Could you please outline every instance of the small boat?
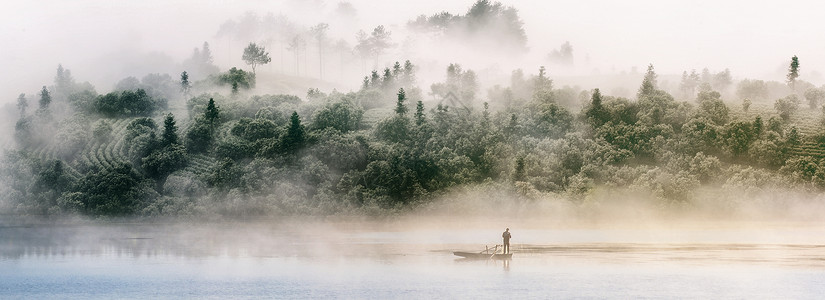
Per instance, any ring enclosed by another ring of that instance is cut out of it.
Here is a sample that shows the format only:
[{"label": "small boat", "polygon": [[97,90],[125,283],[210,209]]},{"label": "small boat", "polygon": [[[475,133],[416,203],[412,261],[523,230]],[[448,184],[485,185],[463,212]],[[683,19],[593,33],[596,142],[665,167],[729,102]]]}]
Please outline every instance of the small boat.
[{"label": "small boat", "polygon": [[504,260],[508,260],[512,258],[512,253],[502,254],[501,253],[493,254],[488,253],[464,252],[457,251],[452,254],[469,259],[485,259]]},{"label": "small boat", "polygon": [[494,249],[489,249],[489,247],[485,246],[486,249],[484,251],[476,252],[465,252],[459,251],[453,252],[454,255],[466,258],[467,259],[489,259],[504,260],[508,260],[512,258],[512,253],[497,253],[498,251],[499,245],[495,245]]}]

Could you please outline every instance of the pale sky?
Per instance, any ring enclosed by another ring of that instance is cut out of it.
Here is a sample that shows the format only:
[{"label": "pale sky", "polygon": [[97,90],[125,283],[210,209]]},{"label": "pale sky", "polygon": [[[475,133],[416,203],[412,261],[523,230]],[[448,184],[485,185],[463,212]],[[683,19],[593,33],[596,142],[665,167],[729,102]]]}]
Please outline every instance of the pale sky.
[{"label": "pale sky", "polygon": [[[528,36],[529,58],[538,65],[550,51],[568,40],[573,46],[579,73],[585,74],[595,69],[605,72],[628,70],[634,66],[642,70],[649,63],[653,63],[660,74],[680,74],[684,70],[708,68],[715,72],[729,67],[735,78],[754,78],[783,81],[782,73],[791,57],[798,54],[802,67],[802,79],[820,85],[825,81],[820,74],[825,70],[825,18],[825,2],[821,1],[736,1],[732,0],[652,1],[569,0],[553,1],[531,1],[501,0],[503,4],[513,6],[518,9]],[[204,41],[219,43],[215,35],[220,24],[247,11],[285,13],[291,18],[311,24],[319,22],[339,1],[179,1],[23,1],[13,0],[0,3],[0,67],[0,103],[14,101],[19,93],[34,94],[41,85],[51,85],[57,64],[61,63],[72,71],[76,79],[92,82],[100,93],[109,91],[113,83],[128,75],[140,77],[149,72],[165,72],[141,69],[147,66],[133,60],[155,52],[158,62],[171,57],[170,63],[179,63]],[[474,0],[377,1],[351,0],[358,13],[358,25],[367,31],[380,24],[392,28],[402,28],[407,21],[421,14],[431,15],[443,10],[463,15]],[[213,46],[217,64],[225,70],[237,62],[218,45]],[[323,3],[319,11],[307,2]]]}]

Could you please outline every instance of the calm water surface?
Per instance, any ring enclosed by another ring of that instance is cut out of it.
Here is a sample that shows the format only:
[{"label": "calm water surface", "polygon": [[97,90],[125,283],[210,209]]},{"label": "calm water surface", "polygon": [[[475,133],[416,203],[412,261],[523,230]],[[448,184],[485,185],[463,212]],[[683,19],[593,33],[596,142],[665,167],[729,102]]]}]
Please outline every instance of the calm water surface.
[{"label": "calm water surface", "polygon": [[497,242],[502,228],[481,224],[461,226],[421,226],[384,222],[315,222],[299,225],[275,222],[267,223],[177,224],[116,223],[103,225],[48,223],[6,224],[0,227],[0,299],[103,298],[289,298],[316,299],[339,298],[374,299],[399,298],[550,298],[738,298],[820,299],[825,293],[825,227],[814,225],[778,225],[756,230],[746,226],[721,229],[713,226],[658,230],[645,229],[587,228],[540,229],[536,226],[512,227],[514,257],[510,261],[464,260],[452,255],[452,251],[478,251]]}]

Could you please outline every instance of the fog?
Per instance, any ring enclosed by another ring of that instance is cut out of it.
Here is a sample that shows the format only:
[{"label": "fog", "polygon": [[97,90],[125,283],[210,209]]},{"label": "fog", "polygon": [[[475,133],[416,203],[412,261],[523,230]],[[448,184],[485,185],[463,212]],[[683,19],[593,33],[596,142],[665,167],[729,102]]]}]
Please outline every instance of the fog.
[{"label": "fog", "polygon": [[[421,14],[430,15],[443,11],[462,15],[473,1],[412,1],[398,2],[350,1],[356,13],[351,21],[337,22],[332,17],[339,1],[246,1],[239,3],[220,1],[150,1],[128,2],[84,1],[5,1],[0,15],[5,25],[0,30],[0,38],[4,41],[0,61],[7,71],[0,75],[0,102],[11,103],[20,92],[31,93],[52,80],[54,67],[59,63],[73,70],[75,76],[89,81],[101,91],[106,91],[120,79],[129,76],[139,77],[149,73],[180,73],[177,65],[191,54],[193,48],[206,41],[212,45],[216,64],[222,69],[244,65],[240,60],[241,47],[246,41],[229,42],[216,36],[220,25],[227,20],[240,18],[245,12],[284,14],[290,19],[308,27],[322,21],[330,23],[330,37],[347,39],[352,46],[357,30],[369,31],[380,24],[387,27],[398,47],[382,61],[375,62],[379,69],[393,61],[425,57],[443,70],[443,65],[454,62],[479,70],[495,66],[505,78],[515,67],[534,71],[538,65],[547,65],[547,54],[567,41],[574,47],[574,67],[570,69],[549,67],[551,76],[627,73],[634,67],[641,71],[652,62],[661,74],[679,74],[684,70],[708,68],[715,71],[729,68],[736,79],[751,78],[782,81],[789,56],[796,55],[803,59],[802,78],[818,85],[822,83],[821,66],[825,65],[825,41],[816,37],[820,35],[819,13],[825,5],[818,1],[802,1],[791,7],[779,2],[743,3],[739,1],[552,1],[501,1],[504,5],[515,7],[524,23],[528,51],[521,57],[510,55],[508,59],[485,60],[485,49],[457,54],[438,50],[438,45],[420,45],[411,48],[417,53],[405,53],[401,48],[407,34],[405,24]],[[361,81],[354,78],[335,83],[341,88],[356,88]]]}]

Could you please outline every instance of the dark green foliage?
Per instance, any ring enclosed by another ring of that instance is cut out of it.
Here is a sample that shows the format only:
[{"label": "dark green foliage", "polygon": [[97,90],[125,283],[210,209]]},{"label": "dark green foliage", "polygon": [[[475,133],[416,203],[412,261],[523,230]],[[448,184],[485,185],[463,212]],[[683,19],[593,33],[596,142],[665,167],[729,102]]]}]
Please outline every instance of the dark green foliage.
[{"label": "dark green foliage", "polygon": [[402,88],[398,90],[397,99],[395,113],[401,116],[404,116],[408,110],[405,103],[404,103],[406,99],[406,95],[404,89]]},{"label": "dark green foliage", "polygon": [[210,98],[203,116],[205,121],[211,126],[217,126],[221,120],[221,116],[219,108],[216,106],[213,98]]},{"label": "dark green foliage", "polygon": [[600,92],[598,88],[594,90],[594,91],[591,97],[591,104],[584,109],[584,117],[593,128],[599,127],[609,121],[610,121],[610,113],[605,107],[602,102],[602,97]]},{"label": "dark green foliage", "polygon": [[415,122],[417,127],[418,126],[422,126],[426,121],[426,117],[424,111],[424,107],[423,102],[419,100],[416,105]]},{"label": "dark green foliage", "polygon": [[717,125],[723,125],[727,123],[729,118],[729,109],[721,99],[721,95],[717,92],[713,91],[708,92],[706,91],[701,91],[697,97],[699,104],[699,110],[698,115],[708,118]]},{"label": "dark green foliage", "polygon": [[188,150],[193,153],[201,153],[207,151],[212,145],[215,132],[221,121],[221,110],[216,106],[213,98],[210,98],[208,103],[204,110],[203,115],[196,117],[193,125],[186,134],[186,140],[185,145]]},{"label": "dark green foliage", "polygon": [[70,192],[64,195],[60,201],[60,205],[65,209],[78,211],[89,215],[100,216],[117,216],[132,215],[141,211],[152,199],[154,194],[151,190],[151,183],[142,176],[128,164],[120,164],[110,169],[104,169],[86,176],[81,179]]},{"label": "dark green foliage", "polygon": [[525,157],[522,155],[518,155],[520,156],[517,156],[512,178],[513,178],[513,181],[523,181],[526,179],[525,162]]},{"label": "dark green foliage", "polygon": [[217,84],[221,86],[230,86],[236,91],[241,88],[246,89],[250,89],[255,87],[256,77],[254,73],[250,73],[243,70],[233,67],[225,73],[218,74],[215,79]]},{"label": "dark green foliage", "polygon": [[781,168],[781,172],[789,175],[795,180],[802,183],[811,183],[821,187],[825,186],[825,163],[820,159],[816,159],[809,156],[792,157],[786,162],[785,166]]},{"label": "dark green foliage", "polygon": [[411,132],[410,120],[402,115],[395,114],[395,115],[380,122],[375,129],[376,136],[381,140],[394,143],[402,143],[406,141],[410,138]]},{"label": "dark green foliage", "polygon": [[170,113],[165,116],[164,122],[164,130],[162,136],[162,140],[161,142],[164,147],[179,143],[179,139],[178,136],[176,123],[173,115]]},{"label": "dark green foliage", "polygon": [[795,90],[795,86],[797,79],[799,76],[799,70],[800,66],[798,58],[795,54],[792,58],[788,69],[787,80],[788,85],[790,86],[792,90]]},{"label": "dark green foliage", "polygon": [[142,88],[134,91],[130,90],[123,91],[119,93],[113,92],[96,98],[93,105],[96,112],[108,117],[122,117],[149,116],[159,109],[163,109],[166,105],[165,101],[161,101],[151,98]]},{"label": "dark green foliage", "polygon": [[186,150],[181,144],[172,144],[153,151],[148,155],[142,159],[142,168],[148,177],[156,179],[163,179],[173,172],[186,167],[187,163],[187,157]]},{"label": "dark green foliage", "polygon": [[52,98],[50,93],[46,86],[43,86],[40,93],[40,99],[39,101],[40,109],[47,109],[52,101]]},{"label": "dark green foliage", "polygon": [[740,156],[746,153],[756,138],[756,133],[753,127],[753,124],[749,122],[737,121],[726,124],[723,130],[722,135],[723,142],[727,151],[734,156]]},{"label": "dark green foliage", "polygon": [[186,135],[186,140],[185,145],[188,150],[193,153],[201,153],[206,151],[212,146],[214,128],[204,121],[197,121],[203,119],[197,119]]},{"label": "dark green foliage", "polygon": [[231,131],[232,135],[239,137],[249,142],[253,142],[261,139],[274,138],[279,136],[280,132],[278,125],[271,121],[266,119],[258,119],[242,118],[232,127]]},{"label": "dark green foliage", "polygon": [[305,140],[305,131],[304,127],[301,123],[300,117],[297,112],[293,112],[290,118],[290,122],[285,134],[283,136],[280,145],[283,153],[293,154],[304,146]]},{"label": "dark green foliage", "polygon": [[341,133],[345,133],[359,129],[364,112],[359,106],[346,99],[340,101],[327,104],[322,108],[317,110],[313,118],[312,128],[315,130],[320,130],[330,128],[340,131]]},{"label": "dark green foliage", "polygon": [[226,190],[237,187],[241,184],[241,179],[243,174],[241,169],[237,166],[233,160],[229,159],[225,159],[211,169],[209,173],[207,174],[206,183],[221,190]]}]

